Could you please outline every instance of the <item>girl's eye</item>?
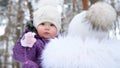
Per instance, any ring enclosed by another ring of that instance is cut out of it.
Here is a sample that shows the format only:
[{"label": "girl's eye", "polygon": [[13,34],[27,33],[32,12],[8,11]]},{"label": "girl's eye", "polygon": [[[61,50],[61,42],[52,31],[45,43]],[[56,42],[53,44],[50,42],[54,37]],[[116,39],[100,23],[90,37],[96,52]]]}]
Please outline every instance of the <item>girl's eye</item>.
[{"label": "girl's eye", "polygon": [[54,24],[50,24],[50,26],[54,26]]},{"label": "girl's eye", "polygon": [[45,23],[41,23],[40,25],[45,25]]}]

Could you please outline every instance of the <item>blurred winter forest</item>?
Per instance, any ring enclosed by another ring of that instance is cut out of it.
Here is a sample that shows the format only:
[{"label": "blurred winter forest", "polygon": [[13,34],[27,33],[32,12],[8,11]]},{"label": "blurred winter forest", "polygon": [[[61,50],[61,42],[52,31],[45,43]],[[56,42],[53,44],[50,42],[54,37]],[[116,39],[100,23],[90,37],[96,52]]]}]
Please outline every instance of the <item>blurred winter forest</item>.
[{"label": "blurred winter forest", "polygon": [[[16,62],[12,57],[12,50],[15,44],[15,43],[23,31],[24,31],[26,22],[30,20],[32,20],[33,16],[33,14],[32,16],[33,11],[37,9],[37,7],[36,5],[39,0],[0,0],[0,68],[21,68],[19,63]],[[62,25],[61,25],[62,27],[61,32],[64,34],[68,33],[67,32],[68,25],[71,20],[73,17],[74,16],[78,13],[79,13],[84,10],[87,10],[91,4],[95,3],[97,1],[102,1],[100,0],[58,0],[59,2],[59,7],[58,7],[61,13],[62,17]],[[117,38],[120,39],[120,23],[119,25],[120,21],[120,0],[101,0],[111,4],[116,10],[117,14],[117,19],[114,25],[114,27],[111,33],[111,37]]]}]

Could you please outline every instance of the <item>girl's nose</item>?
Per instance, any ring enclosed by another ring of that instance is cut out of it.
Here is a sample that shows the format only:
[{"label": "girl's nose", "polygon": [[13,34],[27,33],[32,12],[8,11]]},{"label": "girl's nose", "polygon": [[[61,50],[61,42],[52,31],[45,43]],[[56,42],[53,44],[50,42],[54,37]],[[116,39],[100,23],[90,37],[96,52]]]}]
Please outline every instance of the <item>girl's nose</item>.
[{"label": "girl's nose", "polygon": [[50,28],[49,24],[48,26],[47,24],[45,27],[46,30],[49,30]]}]

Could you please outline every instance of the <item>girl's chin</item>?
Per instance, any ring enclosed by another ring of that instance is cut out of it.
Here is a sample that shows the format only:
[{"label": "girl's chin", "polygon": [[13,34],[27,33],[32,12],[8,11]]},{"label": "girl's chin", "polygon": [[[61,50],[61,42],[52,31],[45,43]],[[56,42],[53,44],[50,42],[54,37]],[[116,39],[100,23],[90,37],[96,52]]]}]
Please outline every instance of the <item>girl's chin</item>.
[{"label": "girl's chin", "polygon": [[42,37],[45,39],[49,39],[53,37],[47,36]]}]

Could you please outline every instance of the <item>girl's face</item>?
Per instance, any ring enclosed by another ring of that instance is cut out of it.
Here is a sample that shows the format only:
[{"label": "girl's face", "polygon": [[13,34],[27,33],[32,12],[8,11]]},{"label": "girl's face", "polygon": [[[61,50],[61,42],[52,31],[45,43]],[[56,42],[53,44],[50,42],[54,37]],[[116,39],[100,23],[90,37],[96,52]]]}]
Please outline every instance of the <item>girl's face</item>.
[{"label": "girl's face", "polygon": [[57,34],[57,29],[55,25],[50,23],[51,22],[44,22],[40,24],[37,28],[38,35],[43,38],[47,39],[54,38]]}]

